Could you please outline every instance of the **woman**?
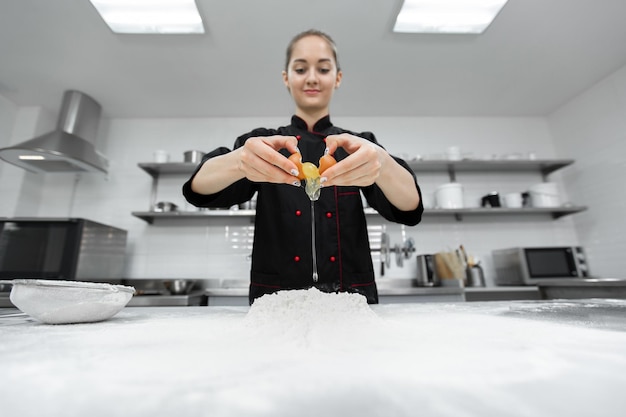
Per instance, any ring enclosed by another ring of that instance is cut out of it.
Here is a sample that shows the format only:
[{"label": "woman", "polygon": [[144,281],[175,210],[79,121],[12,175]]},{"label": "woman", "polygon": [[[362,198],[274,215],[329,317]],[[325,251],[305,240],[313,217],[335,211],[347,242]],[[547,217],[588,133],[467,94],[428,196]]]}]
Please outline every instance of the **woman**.
[{"label": "woman", "polygon": [[[322,32],[311,30],[297,35],[288,46],[283,80],[295,103],[296,110],[290,124],[276,129],[259,128],[241,136],[235,142],[233,150],[219,148],[206,155],[192,176],[182,188],[188,202],[200,207],[227,207],[247,201],[258,191],[249,295],[250,303],[262,295],[284,289],[301,289],[315,287],[327,292],[348,291],[363,294],[369,303],[378,303],[378,298],[364,212],[360,192],[364,195],[370,205],[389,221],[410,225],[419,224],[423,210],[420,191],[414,174],[405,162],[388,154],[377,142],[372,132],[356,133],[334,126],[330,121],[329,108],[334,91],[339,87],[343,75],[338,64],[336,47],[332,39]],[[322,173],[319,199],[313,202],[301,186],[299,166],[287,157],[299,152],[301,161],[316,163],[324,153],[331,153],[338,162]]]}]

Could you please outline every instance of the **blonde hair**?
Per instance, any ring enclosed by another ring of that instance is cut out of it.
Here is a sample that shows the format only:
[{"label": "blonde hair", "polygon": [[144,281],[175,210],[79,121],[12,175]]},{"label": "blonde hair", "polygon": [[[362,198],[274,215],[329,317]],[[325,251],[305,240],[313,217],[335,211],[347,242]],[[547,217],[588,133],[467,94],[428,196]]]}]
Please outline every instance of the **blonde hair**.
[{"label": "blonde hair", "polygon": [[288,46],[286,52],[285,71],[287,71],[295,45],[298,41],[306,37],[311,36],[316,36],[321,38],[327,42],[331,48],[338,72],[340,68],[337,55],[337,48],[335,43],[333,39],[327,34],[321,31],[315,29],[311,29],[300,33],[293,37]]}]

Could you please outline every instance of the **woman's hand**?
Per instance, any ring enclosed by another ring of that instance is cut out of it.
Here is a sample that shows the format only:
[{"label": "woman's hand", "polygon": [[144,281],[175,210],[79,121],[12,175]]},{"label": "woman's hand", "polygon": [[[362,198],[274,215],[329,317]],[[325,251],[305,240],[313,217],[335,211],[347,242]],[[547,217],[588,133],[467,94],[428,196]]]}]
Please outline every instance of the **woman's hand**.
[{"label": "woman's hand", "polygon": [[193,191],[202,194],[215,194],[244,177],[256,182],[284,183],[299,186],[300,182],[297,177],[297,168],[294,163],[278,152],[281,149],[285,148],[291,153],[298,152],[297,139],[292,136],[272,136],[268,137],[254,137],[247,140],[243,146],[223,155],[217,156],[206,161],[192,180],[191,187]]},{"label": "woman's hand", "polygon": [[257,182],[285,183],[295,185],[300,185],[297,177],[298,170],[295,164],[277,151],[281,149],[286,148],[290,154],[298,152],[297,143],[297,139],[292,136],[283,136],[277,135],[266,137],[257,137],[249,138],[242,147],[237,150],[238,154],[238,167],[245,177],[252,181]]},{"label": "woman's hand", "polygon": [[329,153],[333,154],[339,146],[351,155],[340,161],[335,165],[327,169],[322,176],[326,178],[324,181],[324,186],[338,185],[339,186],[359,186],[363,187],[371,185],[377,181],[386,161],[389,156],[385,150],[379,146],[365,139],[345,133],[337,135],[330,135],[326,137],[326,145]]},{"label": "woman's hand", "polygon": [[327,136],[326,143],[329,153],[334,153],[338,147],[342,147],[350,155],[324,171],[321,181],[324,187],[335,185],[342,186],[356,186],[365,187],[375,183],[382,191],[390,202],[399,210],[408,211],[416,209],[420,201],[418,192],[412,174],[399,164],[381,147],[365,139],[353,135],[345,134]]}]

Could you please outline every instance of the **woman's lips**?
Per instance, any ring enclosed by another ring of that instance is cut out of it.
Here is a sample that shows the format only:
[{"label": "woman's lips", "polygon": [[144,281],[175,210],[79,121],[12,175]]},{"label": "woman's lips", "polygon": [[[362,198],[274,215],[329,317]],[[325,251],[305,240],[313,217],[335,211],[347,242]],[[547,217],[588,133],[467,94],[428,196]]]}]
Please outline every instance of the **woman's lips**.
[{"label": "woman's lips", "polygon": [[320,90],[306,89],[308,90],[304,90],[305,94],[310,95],[315,95],[320,93]]}]

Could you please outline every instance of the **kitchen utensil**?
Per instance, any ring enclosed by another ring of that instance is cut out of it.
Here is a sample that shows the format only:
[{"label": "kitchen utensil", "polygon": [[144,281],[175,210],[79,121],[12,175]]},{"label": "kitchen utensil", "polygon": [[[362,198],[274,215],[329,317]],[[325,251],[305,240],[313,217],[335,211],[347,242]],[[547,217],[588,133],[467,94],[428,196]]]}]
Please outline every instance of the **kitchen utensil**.
[{"label": "kitchen utensil", "polygon": [[463,188],[461,184],[453,182],[454,183],[449,183],[440,185],[436,190],[435,195],[436,203],[439,208],[453,209],[454,208],[463,208]]},{"label": "kitchen utensil", "polygon": [[416,257],[417,265],[416,286],[421,287],[427,287],[438,286],[440,285],[440,281],[435,265],[435,255],[429,254],[425,254],[423,255],[419,255]]},{"label": "kitchen utensil", "polygon": [[466,250],[465,251],[464,245],[461,244],[459,248],[461,252],[462,258],[465,265],[469,265],[469,259]]},{"label": "kitchen utensil", "polygon": [[561,205],[561,202],[557,184],[553,182],[546,182],[533,185],[534,186],[529,187],[530,200],[533,207],[557,207]]},{"label": "kitchen utensil", "polygon": [[195,280],[183,279],[176,279],[172,280],[168,280],[163,283],[167,290],[173,295],[181,295],[188,294],[191,289],[192,289],[196,282]]},{"label": "kitchen utensil", "polygon": [[184,162],[187,163],[196,163],[196,164],[200,162],[205,153],[197,150],[190,150],[185,152],[184,153]]},{"label": "kitchen utensil", "polygon": [[481,206],[484,207],[501,207],[500,197],[498,192],[491,192],[481,198]]},{"label": "kitchen utensil", "polygon": [[484,275],[482,267],[479,265],[475,265],[466,267],[466,285],[469,287],[484,287],[485,285]]},{"label": "kitchen utensil", "polygon": [[23,312],[44,323],[56,324],[81,323],[103,321],[117,314],[131,299],[135,291],[133,287],[103,283],[34,279],[17,279],[10,281],[1,281],[13,285],[10,295],[11,302]]},{"label": "kitchen utensil", "polygon": [[177,205],[171,202],[160,202],[156,203],[153,209],[153,211],[158,212],[170,212],[177,211],[178,207]]}]

